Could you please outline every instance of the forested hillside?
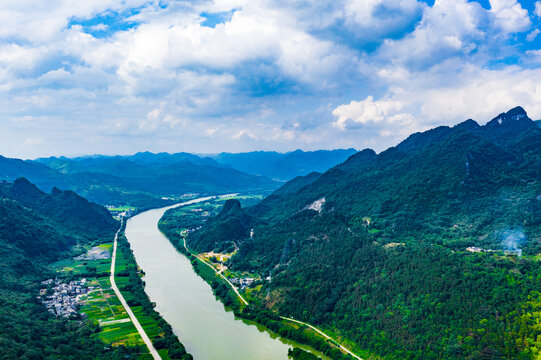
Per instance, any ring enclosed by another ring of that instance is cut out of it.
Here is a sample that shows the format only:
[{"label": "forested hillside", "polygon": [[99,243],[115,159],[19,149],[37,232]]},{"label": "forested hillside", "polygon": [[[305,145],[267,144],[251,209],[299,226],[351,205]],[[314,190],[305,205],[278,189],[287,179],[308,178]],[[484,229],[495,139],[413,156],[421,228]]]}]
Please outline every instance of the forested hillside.
[{"label": "forested hillside", "polygon": [[[539,355],[541,330],[535,325],[541,320],[541,269],[538,255],[541,251],[541,130],[521,108],[515,108],[482,126],[470,119],[453,127],[441,127],[413,135],[398,145],[379,154],[366,149],[328,171],[293,180],[255,206],[223,213],[200,230],[189,234],[188,243],[201,251],[222,250],[233,241],[240,249],[228,264],[232,269],[256,271],[273,277],[259,293],[259,305],[330,330],[360,347],[390,359],[529,359]],[[238,219],[248,219],[254,232],[251,238],[243,228],[227,224],[247,224]]]},{"label": "forested hillside", "polygon": [[93,325],[82,322],[70,322],[52,317],[36,298],[41,281],[50,276],[46,265],[70,254],[70,249],[75,245],[88,245],[114,237],[118,224],[103,207],[90,203],[71,192],[63,192],[57,189],[50,194],[45,194],[25,179],[19,179],[12,183],[0,182],[0,317],[2,325],[0,329],[0,346],[2,350],[2,358],[11,359],[121,359],[129,355],[129,350],[120,348],[113,352],[104,348],[103,343],[89,336],[94,330]]},{"label": "forested hillside", "polygon": [[19,177],[25,177],[35,184],[42,190],[49,191],[55,186],[64,190],[72,190],[90,200],[105,205],[130,205],[142,209],[170,205],[182,195],[188,193],[212,194],[245,191],[270,191],[278,187],[279,183],[264,177],[246,174],[234,169],[222,167],[210,159],[202,159],[192,154],[154,154],[140,153],[128,158],[119,156],[111,157],[102,156],[70,159],[66,158],[49,158],[36,161],[25,161],[0,157],[0,179],[12,181]]}]

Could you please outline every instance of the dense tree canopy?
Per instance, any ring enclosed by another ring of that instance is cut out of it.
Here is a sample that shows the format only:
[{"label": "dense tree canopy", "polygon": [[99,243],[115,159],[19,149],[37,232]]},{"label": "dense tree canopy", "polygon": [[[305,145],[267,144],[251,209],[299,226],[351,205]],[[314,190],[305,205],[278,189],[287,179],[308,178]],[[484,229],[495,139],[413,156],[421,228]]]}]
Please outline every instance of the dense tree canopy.
[{"label": "dense tree canopy", "polygon": [[[203,250],[222,249],[221,241],[233,241],[240,249],[228,264],[233,270],[252,270],[273,277],[259,293],[258,305],[332,330],[340,336],[354,342],[357,346],[390,359],[454,359],[535,358],[541,349],[538,338],[541,334],[538,326],[541,280],[538,254],[541,250],[541,131],[521,108],[515,108],[482,126],[470,120],[451,128],[441,127],[411,136],[396,147],[377,154],[369,150],[362,151],[325,173],[294,180],[255,206],[237,211],[228,218],[218,217],[188,237],[190,244]],[[241,216],[250,219],[255,236],[240,238],[234,228],[225,226]]]}]

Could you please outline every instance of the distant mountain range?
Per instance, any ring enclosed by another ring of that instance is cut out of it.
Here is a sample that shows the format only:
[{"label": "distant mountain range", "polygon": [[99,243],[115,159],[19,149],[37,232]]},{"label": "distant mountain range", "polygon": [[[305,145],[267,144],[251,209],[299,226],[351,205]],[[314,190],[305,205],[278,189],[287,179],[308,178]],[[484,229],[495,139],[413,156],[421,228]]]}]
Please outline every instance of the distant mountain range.
[{"label": "distant mountain range", "polygon": [[303,176],[315,171],[322,172],[342,162],[358,151],[354,149],[338,149],[332,150],[304,151],[300,150],[284,153],[280,153],[272,151],[260,151],[240,153],[222,153],[213,155],[182,153],[163,153],[140,152],[133,155],[123,156],[104,156],[100,155],[72,158],[61,157],[41,158],[36,161],[65,173],[76,172],[84,172],[87,167],[94,168],[107,160],[113,166],[115,162],[128,161],[144,166],[169,165],[183,163],[189,163],[200,166],[232,168],[248,174],[263,176],[279,181],[286,181],[298,176]]},{"label": "distant mountain range", "polygon": [[306,152],[299,150],[285,153],[281,153],[268,151],[262,151],[242,153],[222,153],[210,157],[222,165],[228,166],[244,172],[268,177],[277,180],[290,180],[298,176],[303,176],[315,171],[322,172],[342,162],[358,151],[354,149],[339,149],[335,150],[323,150]]},{"label": "distant mountain range", "polygon": [[541,330],[534,325],[541,321],[540,306],[541,272],[537,256],[541,251],[541,128],[518,107],[499,115],[482,127],[471,119],[452,127],[444,126],[412,135],[398,145],[378,154],[369,149],[357,153],[327,171],[293,179],[255,206],[242,210],[239,203],[229,203],[218,216],[208,221],[208,225],[190,235],[189,245],[201,251],[230,249],[233,241],[240,248],[229,264],[233,270],[247,270],[273,276],[260,292],[259,305],[330,330],[338,336],[354,343],[362,350],[390,359],[460,359],[531,358],[535,356]]},{"label": "distant mountain range", "polygon": [[[163,198],[175,198],[186,193],[212,194],[234,192],[268,192],[277,188],[281,183],[269,178],[286,179],[318,170],[324,170],[342,161],[356,150],[342,150],[307,152],[297,151],[284,154],[273,152],[261,152],[234,154],[223,153],[212,158],[186,153],[157,153],[143,152],[128,156],[104,156],[98,155],[72,158],[60,157],[41,158],[34,161],[24,161],[0,156],[0,179],[11,181],[24,176],[44,191],[49,191],[54,187],[72,190],[92,201],[102,204],[129,204],[143,209],[168,205],[173,201]],[[275,172],[277,176],[269,176]]]},{"label": "distant mountain range", "polygon": [[141,208],[164,206],[174,202],[163,198],[175,198],[186,193],[200,193],[211,194],[244,191],[267,191],[275,188],[280,184],[265,177],[246,174],[234,169],[207,165],[211,160],[202,160],[198,165],[184,159],[179,162],[157,161],[147,162],[145,157],[138,153],[133,161],[122,157],[88,157],[71,159],[61,158],[40,159],[36,161],[25,161],[0,157],[0,179],[11,181],[19,177],[25,177],[47,192],[54,187],[72,190],[92,201],[104,204],[128,204]]}]

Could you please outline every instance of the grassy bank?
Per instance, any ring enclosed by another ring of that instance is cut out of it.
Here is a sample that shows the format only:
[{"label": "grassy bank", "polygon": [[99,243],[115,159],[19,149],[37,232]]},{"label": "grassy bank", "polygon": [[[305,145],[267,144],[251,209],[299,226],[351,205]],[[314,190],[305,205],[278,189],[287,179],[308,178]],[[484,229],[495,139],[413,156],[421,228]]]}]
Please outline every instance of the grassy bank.
[{"label": "grassy bank", "polygon": [[[110,273],[111,259],[79,260],[73,258],[61,261],[55,264],[59,277],[65,281],[76,279],[86,278],[88,286],[94,286],[95,290],[81,297],[81,304],[79,310],[96,329],[92,336],[113,347],[124,346],[137,353],[140,359],[152,359],[140,335],[111,287],[109,277]],[[122,233],[118,239],[117,257],[115,267],[115,278],[117,285],[143,328],[164,360],[175,359],[187,360],[192,359],[172,330],[169,324],[154,310],[154,306],[144,291],[144,283],[141,278],[143,273],[137,266],[136,261],[125,237]],[[108,251],[112,251],[112,242],[99,245]]]},{"label": "grassy bank", "polygon": [[[176,208],[168,211],[160,221],[159,228],[168,238],[178,251],[189,257],[195,272],[205,280],[211,287],[215,295],[224,305],[228,309],[233,311],[237,317],[260,324],[271,332],[279,335],[284,338],[309,346],[325,356],[334,359],[352,359],[352,357],[341,352],[338,348],[338,344],[326,339],[322,336],[308,327],[286,321],[282,319],[276,314],[268,310],[261,304],[252,301],[258,298],[251,294],[263,290],[261,285],[258,281],[251,287],[246,288],[241,295],[249,301],[249,305],[245,305],[239,298],[227,282],[194,253],[187,251],[184,247],[184,236],[186,236],[186,229],[195,228],[202,225],[207,217],[214,215],[220,208],[221,203],[212,202],[193,205],[182,208]],[[227,269],[224,273],[228,273]]]}]

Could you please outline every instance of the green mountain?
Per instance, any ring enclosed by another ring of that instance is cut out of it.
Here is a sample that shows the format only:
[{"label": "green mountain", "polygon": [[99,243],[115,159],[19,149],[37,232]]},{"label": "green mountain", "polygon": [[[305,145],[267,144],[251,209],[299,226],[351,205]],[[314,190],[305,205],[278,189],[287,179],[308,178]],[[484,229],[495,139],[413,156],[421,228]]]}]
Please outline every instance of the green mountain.
[{"label": "green mountain", "polygon": [[51,275],[46,266],[52,262],[72,254],[71,249],[76,245],[91,245],[98,241],[112,238],[119,225],[111,216],[105,208],[89,202],[70,191],[64,192],[56,189],[50,194],[46,194],[25,179],[18,179],[14,183],[0,182],[0,295],[0,333],[2,357],[8,359],[69,359],[92,358],[115,359],[125,358],[127,354],[105,350],[101,342],[90,337],[93,329],[83,322],[72,322],[51,317],[36,298],[41,281]]},{"label": "green mountain", "polygon": [[298,176],[303,176],[313,172],[322,172],[337,164],[342,162],[357,151],[354,149],[338,149],[336,150],[322,150],[305,152],[300,150],[285,153],[281,153],[269,151],[261,151],[242,153],[221,153],[211,157],[217,162],[225,166],[229,166],[241,171],[283,181],[292,179]]},{"label": "green mountain", "polygon": [[253,222],[250,216],[245,213],[241,208],[240,202],[235,199],[230,199],[225,202],[221,211],[216,217],[209,219],[206,225],[207,231],[201,233],[197,243],[197,248],[202,251],[205,249],[215,249],[224,252],[233,252],[235,248],[235,244],[249,237],[251,226]]},{"label": "green mountain", "polygon": [[234,169],[205,165],[197,165],[185,160],[178,162],[166,163],[158,161],[138,163],[131,160],[115,157],[101,157],[97,158],[71,159],[58,160],[47,165],[63,173],[72,175],[83,174],[110,176],[118,178],[125,187],[146,193],[164,196],[172,196],[189,192],[212,193],[219,193],[241,191],[267,190],[275,188],[278,184],[267,178],[246,174]]},{"label": "green mountain", "polygon": [[192,154],[183,152],[170,154],[164,152],[155,154],[148,152],[140,152],[133,155],[123,157],[131,161],[142,164],[155,164],[159,163],[164,164],[171,164],[183,162],[189,162],[196,165],[204,165],[208,166],[221,167],[221,165],[213,159],[208,157],[202,157]]},{"label": "green mountain", "polygon": [[[239,250],[228,264],[234,270],[255,271],[273,278],[263,286],[256,305],[320,326],[362,349],[388,359],[527,359],[539,357],[541,332],[537,325],[541,319],[541,269],[538,255],[541,251],[541,130],[520,107],[498,116],[482,127],[471,119],[453,127],[441,127],[412,135],[397,146],[377,154],[370,150],[361,151],[326,172],[292,180],[257,205],[246,209],[236,208],[229,218],[225,212],[188,237],[188,245],[201,251],[237,246]],[[226,232],[228,222],[239,224],[241,218],[250,220],[253,237],[231,225],[231,233]]]},{"label": "green mountain", "polygon": [[342,150],[307,152],[299,151],[282,154],[274,152],[257,152],[238,154],[221,153],[213,158],[186,153],[158,153],[142,152],[128,156],[104,156],[98,155],[72,158],[60,157],[41,158],[34,161],[11,159],[0,156],[0,179],[11,181],[24,176],[44,191],[49,191],[55,186],[61,189],[72,190],[90,200],[98,203],[115,205],[128,204],[141,209],[170,205],[173,201],[166,198],[176,198],[187,193],[197,193],[210,194],[238,192],[270,192],[281,184],[265,175],[271,175],[277,179],[289,179],[315,171],[324,171],[342,161],[356,150]]},{"label": "green mountain", "polygon": [[88,171],[108,174],[118,176],[127,165],[128,171],[132,169],[134,163],[139,165],[143,168],[188,163],[193,165],[200,166],[235,169],[248,174],[257,175],[282,181],[290,180],[298,176],[303,176],[313,172],[322,172],[342,162],[355,153],[356,149],[339,149],[335,150],[304,151],[300,150],[284,153],[269,151],[260,151],[241,153],[222,153],[215,155],[180,153],[162,153],[140,152],[133,155],[121,156],[109,156],[97,155],[72,158],[60,157],[41,158],[34,161],[46,165],[63,173],[83,173]]},{"label": "green mountain", "polygon": [[148,152],[139,152],[133,155],[129,155],[123,156],[119,155],[113,156],[98,155],[77,157],[74,158],[60,157],[39,158],[34,161],[62,171],[65,165],[69,165],[67,172],[84,172],[87,167],[97,168],[101,166],[107,167],[108,164],[115,164],[111,161],[121,161],[123,160],[142,165],[154,165],[159,164],[163,165],[170,164],[176,164],[186,162],[196,165],[202,165],[218,167],[222,167],[218,162],[208,157],[202,157],[188,153],[152,153]]},{"label": "green mountain", "polygon": [[[141,153],[131,157],[133,161],[124,157],[109,157],[101,156],[70,159],[66,158],[56,158],[40,159],[34,162],[0,157],[0,179],[12,181],[21,176],[26,177],[44,191],[49,191],[55,186],[59,188],[72,190],[92,201],[103,204],[128,204],[141,208],[164,206],[172,203],[172,200],[162,199],[166,197],[176,198],[186,193],[207,193],[212,194],[244,191],[269,191],[274,189],[280,184],[265,177],[246,174],[234,169],[215,166],[213,161],[200,159],[196,165],[190,161],[198,156],[189,154],[159,155],[153,156]],[[155,160],[148,160],[149,156]]]},{"label": "green mountain", "polygon": [[298,176],[303,176],[313,172],[322,172],[343,161],[356,152],[356,149],[337,149],[333,150],[304,151],[300,150],[284,153],[269,151],[259,151],[240,153],[222,153],[214,155],[203,154],[197,155],[186,153],[158,153],[142,152],[129,156],[116,157],[132,161],[141,164],[170,164],[188,162],[197,165],[232,168],[250,174],[258,175],[282,181],[290,180]]}]

